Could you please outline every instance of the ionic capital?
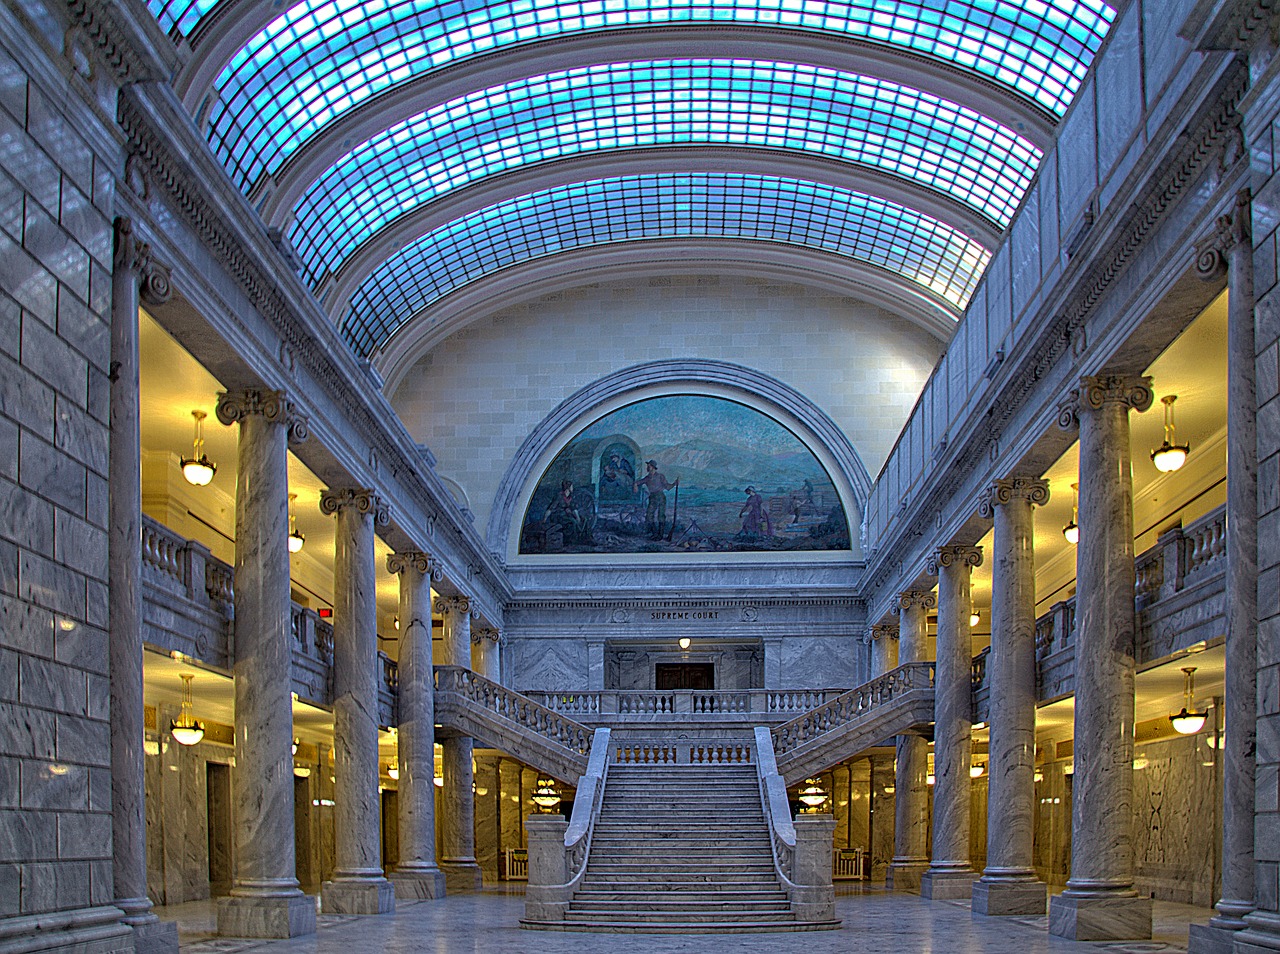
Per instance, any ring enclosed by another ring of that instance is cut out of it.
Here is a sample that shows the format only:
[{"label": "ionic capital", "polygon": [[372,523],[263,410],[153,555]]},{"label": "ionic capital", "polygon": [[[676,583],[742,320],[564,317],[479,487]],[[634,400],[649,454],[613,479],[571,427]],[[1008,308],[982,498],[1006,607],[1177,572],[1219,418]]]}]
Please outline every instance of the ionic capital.
[{"label": "ionic capital", "polygon": [[974,567],[981,565],[982,561],[982,548],[960,544],[950,544],[939,548],[927,561],[926,570],[930,575],[937,575],[940,569],[953,566]]},{"label": "ionic capital", "polygon": [[490,627],[478,627],[471,630],[471,640],[473,644],[479,645],[487,640],[499,645],[503,642],[501,633],[498,629]]},{"label": "ionic capital", "polygon": [[309,435],[309,426],[306,418],[297,409],[296,405],[288,399],[285,391],[251,388],[238,391],[220,393],[216,407],[216,416],[221,423],[228,426],[252,415],[260,415],[269,422],[285,424],[289,442],[297,444],[305,441]]},{"label": "ionic capital", "polygon": [[898,599],[898,605],[900,609],[910,609],[915,607],[925,610],[935,609],[937,605],[937,597],[932,591],[922,590],[908,590],[900,593]]},{"label": "ionic capital", "polygon": [[471,602],[468,596],[436,596],[433,605],[434,612],[444,615],[450,613],[471,614]]},{"label": "ionic capital", "polygon": [[1206,281],[1218,280],[1227,272],[1229,253],[1237,247],[1251,248],[1251,190],[1247,187],[1237,192],[1232,211],[1217,218],[1215,222],[1215,230],[1212,235],[1196,244],[1196,270],[1199,277]]},{"label": "ionic capital", "polygon": [[387,571],[393,574],[400,574],[408,570],[412,569],[438,583],[443,577],[442,567],[428,554],[422,551],[412,550],[404,550],[395,553],[389,554],[387,558]]},{"label": "ionic capital", "polygon": [[877,623],[868,628],[868,635],[871,641],[875,641],[897,639],[899,635],[898,626],[892,623]]},{"label": "ionic capital", "polygon": [[1058,423],[1063,430],[1071,430],[1079,427],[1080,413],[1085,410],[1097,411],[1109,404],[1116,404],[1141,412],[1149,409],[1153,400],[1152,379],[1146,376],[1105,374],[1081,377],[1079,386],[1073,390],[1059,409]]},{"label": "ionic capital", "polygon": [[150,305],[162,305],[173,296],[169,269],[154,260],[150,245],[134,238],[132,220],[127,217],[116,217],[114,224],[114,244],[113,265],[116,270],[130,270],[136,272],[140,297]]},{"label": "ionic capital", "polygon": [[1043,505],[1049,500],[1049,485],[1047,480],[1020,476],[995,480],[983,492],[979,501],[978,509],[979,515],[985,519],[992,519],[997,506],[1010,503],[1015,499],[1028,501],[1033,505]]},{"label": "ionic capital", "polygon": [[390,522],[389,509],[385,501],[372,490],[365,488],[331,488],[323,492],[320,497],[320,510],[327,515],[332,515],[341,510],[354,510],[361,514],[371,515],[376,525],[384,526]]}]

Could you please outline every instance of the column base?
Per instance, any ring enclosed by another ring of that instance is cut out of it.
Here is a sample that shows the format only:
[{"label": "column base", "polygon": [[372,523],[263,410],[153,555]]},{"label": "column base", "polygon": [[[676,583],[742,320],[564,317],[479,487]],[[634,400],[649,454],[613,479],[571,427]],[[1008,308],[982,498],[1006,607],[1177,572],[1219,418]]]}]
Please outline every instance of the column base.
[{"label": "column base", "polygon": [[928,862],[912,863],[891,863],[886,876],[886,887],[891,890],[919,894],[921,890],[921,880],[923,875],[928,869]]},{"label": "column base", "polygon": [[448,892],[480,891],[482,887],[482,868],[474,861],[443,861],[439,866],[445,877]]},{"label": "column base", "polygon": [[971,869],[940,869],[930,868],[921,876],[920,893],[922,898],[934,900],[969,900],[972,893],[972,885],[979,875]]},{"label": "column base", "polygon": [[402,899],[438,899],[446,896],[447,887],[444,873],[437,867],[417,869],[396,870],[389,873],[388,878],[394,887],[396,897]]},{"label": "column base", "polygon": [[45,954],[133,954],[135,949],[132,928],[120,921],[121,909],[107,905],[38,915],[0,917],[0,949]]},{"label": "column base", "polygon": [[134,936],[135,954],[179,954],[179,941],[177,923],[156,919],[144,923],[132,925]]},{"label": "column base", "polygon": [[1047,899],[1047,886],[1039,881],[986,881],[980,879],[972,884],[972,914],[987,916],[1041,916],[1045,914]]},{"label": "column base", "polygon": [[1152,935],[1152,907],[1150,898],[1132,897],[1076,897],[1065,893],[1050,899],[1048,932],[1052,935],[1078,941],[1149,939]]},{"label": "column base", "polygon": [[1274,954],[1280,950],[1280,913],[1261,910],[1256,910],[1246,915],[1244,919],[1248,925],[1247,929],[1235,933],[1234,948],[1235,954]]},{"label": "column base", "polygon": [[321,909],[324,914],[375,915],[394,913],[396,892],[394,885],[385,878],[361,878],[349,880],[335,880],[324,882],[321,887]]},{"label": "column base", "polygon": [[1206,925],[1193,924],[1189,926],[1188,954],[1233,954],[1235,939],[1241,935],[1241,930],[1235,930]]},{"label": "column base", "polygon": [[238,937],[273,938],[286,938],[315,933],[316,929],[316,913],[315,898],[300,893],[296,895],[278,896],[230,896],[217,899],[217,930],[220,935]]}]

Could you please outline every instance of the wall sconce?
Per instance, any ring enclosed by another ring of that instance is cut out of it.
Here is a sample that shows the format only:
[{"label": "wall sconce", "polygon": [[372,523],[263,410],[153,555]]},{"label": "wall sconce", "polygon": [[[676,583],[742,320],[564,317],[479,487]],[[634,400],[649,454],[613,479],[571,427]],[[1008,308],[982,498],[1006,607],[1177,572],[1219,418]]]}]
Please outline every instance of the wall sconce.
[{"label": "wall sconce", "polygon": [[1185,700],[1184,705],[1179,713],[1169,716],[1170,721],[1175,731],[1182,735],[1193,735],[1199,732],[1204,726],[1207,716],[1207,710],[1198,712],[1192,710],[1193,700],[1193,680],[1196,667],[1183,667]]},{"label": "wall sconce", "polygon": [[1150,453],[1151,459],[1157,470],[1163,473],[1173,472],[1182,467],[1190,451],[1189,444],[1176,444],[1173,406],[1176,400],[1176,395],[1167,395],[1161,399],[1164,406],[1164,439],[1160,447]]},{"label": "wall sconce", "polygon": [[192,705],[191,684],[194,674],[190,673],[181,673],[181,677],[184,683],[180,718],[171,722],[170,731],[175,741],[186,746],[192,746],[200,742],[206,733],[203,724],[192,717]]},{"label": "wall sconce", "polygon": [[546,776],[542,776],[538,779],[532,800],[542,813],[553,813],[559,806],[562,798],[556,788],[554,780]]},{"label": "wall sconce", "polygon": [[1072,515],[1070,522],[1064,526],[1062,531],[1065,539],[1070,544],[1074,545],[1078,544],[1079,538],[1079,528],[1077,523],[1078,517],[1078,483],[1072,483],[1073,498]]},{"label": "wall sconce", "polygon": [[194,421],[193,457],[181,459],[181,468],[184,478],[191,484],[197,486],[207,486],[212,480],[218,468],[204,453],[204,441],[202,431],[203,421],[207,415],[203,410],[192,410]]},{"label": "wall sconce", "polygon": [[678,641],[680,649],[685,650],[689,650],[691,643],[691,639],[688,637],[681,637]]},{"label": "wall sconce", "polygon": [[828,793],[821,785],[817,778],[807,778],[798,793],[798,799],[804,807],[803,811],[816,814],[828,799]]},{"label": "wall sconce", "polygon": [[297,493],[289,493],[289,521],[288,550],[291,554],[300,552],[305,544],[305,536],[296,529],[296,517],[293,504],[297,497]]}]

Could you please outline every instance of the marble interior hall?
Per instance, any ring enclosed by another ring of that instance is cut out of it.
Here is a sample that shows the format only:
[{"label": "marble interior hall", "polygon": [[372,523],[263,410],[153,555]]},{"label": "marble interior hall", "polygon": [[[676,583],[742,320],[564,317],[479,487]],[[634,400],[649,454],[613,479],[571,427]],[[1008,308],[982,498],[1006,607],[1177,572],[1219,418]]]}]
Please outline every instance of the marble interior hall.
[{"label": "marble interior hall", "polygon": [[[781,938],[778,948],[834,949],[865,929],[880,950],[934,950],[941,932],[982,950],[1020,931],[1030,951],[1169,940],[1201,954],[1280,951],[1280,293],[1278,289],[1280,13],[1269,0],[823,0],[435,2],[431,0],[9,0],[0,7],[0,952],[176,952],[185,904],[202,903],[203,950],[279,938],[290,951],[369,942],[394,951],[457,915],[481,926],[456,942],[523,950],[574,916],[570,889],[606,848],[589,847],[612,765],[684,767],[755,766],[778,881],[803,922],[843,933]],[[826,796],[814,818],[790,817],[815,790]],[[1170,716],[1204,716],[1184,734]]]}]

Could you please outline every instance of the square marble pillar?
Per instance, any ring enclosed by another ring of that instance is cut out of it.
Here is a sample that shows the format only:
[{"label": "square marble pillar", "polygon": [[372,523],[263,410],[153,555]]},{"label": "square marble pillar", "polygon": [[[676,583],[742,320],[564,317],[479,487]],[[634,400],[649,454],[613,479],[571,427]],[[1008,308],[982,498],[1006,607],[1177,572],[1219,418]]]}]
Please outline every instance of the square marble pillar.
[{"label": "square marble pillar", "polygon": [[217,933],[224,936],[262,938],[287,938],[314,933],[316,929],[316,906],[314,896],[299,894],[285,897],[236,896],[217,898]]},{"label": "square marble pillar", "polygon": [[390,881],[380,878],[361,878],[349,880],[333,880],[322,883],[321,902],[325,914],[370,915],[393,913],[395,909],[395,887]]},{"label": "square marble pillar", "polygon": [[1150,898],[1078,897],[1064,894],[1052,898],[1049,910],[1049,934],[1071,940],[1083,941],[1149,939],[1152,935],[1152,907]]},{"label": "square marble pillar", "polygon": [[976,915],[999,916],[1041,916],[1045,914],[1047,899],[1047,886],[1039,881],[1017,882],[989,882],[980,880],[973,883],[972,892],[972,913]]},{"label": "square marble pillar", "polygon": [[932,900],[955,900],[968,899],[972,896],[973,886],[978,874],[971,869],[943,870],[932,868],[921,875],[920,888],[921,897]]}]

